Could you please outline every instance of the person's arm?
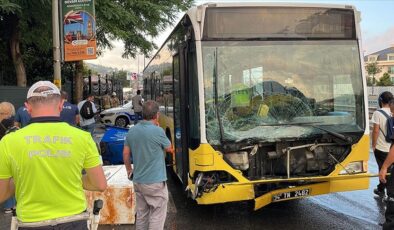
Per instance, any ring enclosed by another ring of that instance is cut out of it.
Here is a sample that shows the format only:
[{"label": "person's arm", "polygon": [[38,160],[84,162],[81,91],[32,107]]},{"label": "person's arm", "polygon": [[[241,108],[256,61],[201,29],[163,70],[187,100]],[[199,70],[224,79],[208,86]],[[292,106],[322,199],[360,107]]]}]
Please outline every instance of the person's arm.
[{"label": "person's arm", "polygon": [[86,172],[82,179],[84,189],[92,191],[104,191],[107,186],[107,182],[103,171],[101,159],[99,155],[96,143],[93,140],[90,134],[85,133],[85,138],[87,138],[82,141],[86,143],[84,148],[85,154],[85,159],[83,163],[83,167]]},{"label": "person's arm", "polygon": [[379,173],[379,179],[382,183],[386,183],[386,178],[387,170],[394,162],[394,148],[391,147],[387,156],[383,164]]},{"label": "person's arm", "polygon": [[374,152],[376,147],[376,146],[379,133],[380,129],[380,128],[379,124],[374,123],[376,124],[373,125],[372,136],[372,148]]},{"label": "person's arm", "polygon": [[107,187],[107,181],[106,179],[101,165],[95,167],[86,169],[85,168],[86,174],[82,176],[83,187],[85,190],[94,191],[98,191],[103,192]]},{"label": "person's arm", "polygon": [[128,178],[129,176],[132,172],[132,169],[130,160],[131,152],[130,147],[125,144],[123,150],[123,159],[125,167],[126,167],[127,174]]},{"label": "person's arm", "polygon": [[21,128],[21,123],[20,122],[14,121],[14,126],[15,126],[19,128]]},{"label": "person's arm", "polygon": [[173,154],[174,153],[174,149],[172,145],[171,145],[167,147],[163,150],[168,153],[172,153]]},{"label": "person's arm", "polygon": [[13,195],[14,195],[15,191],[15,186],[12,178],[7,178],[9,179],[0,179],[0,203],[2,203],[8,199]]},{"label": "person's arm", "polygon": [[75,124],[78,125],[80,124],[80,118],[78,114],[76,115],[75,116]]},{"label": "person's arm", "polygon": [[21,121],[19,111],[20,113],[19,108],[15,116],[14,122],[14,126],[15,126],[19,128],[21,128]]},{"label": "person's arm", "polygon": [[80,124],[80,122],[79,109],[76,105],[75,108],[75,123],[78,127]]},{"label": "person's arm", "polygon": [[97,113],[98,111],[96,107],[94,102],[90,102],[94,105],[92,105],[93,111],[93,113]]}]

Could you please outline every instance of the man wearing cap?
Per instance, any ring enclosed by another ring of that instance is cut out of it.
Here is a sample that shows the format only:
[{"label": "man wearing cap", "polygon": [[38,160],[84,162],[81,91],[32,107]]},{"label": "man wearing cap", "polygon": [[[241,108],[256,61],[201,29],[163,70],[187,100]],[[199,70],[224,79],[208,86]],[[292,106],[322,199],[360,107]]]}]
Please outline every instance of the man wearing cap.
[{"label": "man wearing cap", "polygon": [[118,98],[117,97],[116,93],[114,92],[113,92],[110,100],[111,106],[112,108],[117,107],[120,105],[120,102]]},{"label": "man wearing cap", "polygon": [[[29,125],[24,128],[5,136],[0,142],[0,203],[15,193],[17,204],[18,230],[39,229],[87,229],[86,199],[83,190],[104,191],[107,185],[96,146],[90,134],[60,121],[60,114],[63,104],[59,89],[49,81],[39,81],[30,88],[27,95],[26,107],[32,118]],[[84,168],[86,175],[81,173]]]}]

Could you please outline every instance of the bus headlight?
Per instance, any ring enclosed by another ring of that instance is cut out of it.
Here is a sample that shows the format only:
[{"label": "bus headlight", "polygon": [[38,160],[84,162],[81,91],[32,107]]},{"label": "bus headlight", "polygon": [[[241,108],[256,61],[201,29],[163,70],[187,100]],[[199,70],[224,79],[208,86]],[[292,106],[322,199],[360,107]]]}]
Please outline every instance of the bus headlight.
[{"label": "bus headlight", "polygon": [[246,170],[249,168],[249,164],[248,153],[245,151],[239,151],[241,152],[237,152],[227,153],[223,155],[233,164],[233,165],[236,169],[245,170]]},{"label": "bus headlight", "polygon": [[363,171],[363,161],[357,161],[355,162],[351,162],[346,165],[345,169],[341,170],[339,174],[340,175],[349,174],[362,173]]}]

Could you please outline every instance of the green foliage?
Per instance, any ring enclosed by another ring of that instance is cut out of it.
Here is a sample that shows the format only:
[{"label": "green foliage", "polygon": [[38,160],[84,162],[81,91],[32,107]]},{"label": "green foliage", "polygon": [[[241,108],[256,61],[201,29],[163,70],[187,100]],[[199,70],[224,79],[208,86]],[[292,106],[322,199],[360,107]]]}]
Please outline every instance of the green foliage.
[{"label": "green foliage", "polygon": [[383,74],[383,75],[377,83],[377,86],[392,86],[393,84],[390,77],[390,74],[386,72],[386,73]]},{"label": "green foliage", "polygon": [[373,77],[377,74],[381,72],[381,67],[378,66],[377,62],[372,62],[374,63],[370,63],[366,66],[366,70],[368,74],[369,75]]},{"label": "green foliage", "polygon": [[135,57],[137,53],[142,53],[148,56],[151,51],[157,47],[153,42],[147,39],[156,37],[167,27],[173,23],[176,18],[179,11],[184,11],[191,6],[193,0],[120,0],[116,1],[110,0],[101,0],[95,1],[96,9],[97,31],[97,38],[100,49],[112,48],[110,40],[119,40],[123,41],[125,45],[125,49],[122,58]]},{"label": "green foliage", "polygon": [[21,13],[21,9],[20,5],[13,3],[9,2],[9,0],[0,0],[0,13],[5,14],[13,13],[13,14],[17,13]]},{"label": "green foliage", "polygon": [[12,31],[17,30],[20,35],[20,41],[19,46],[26,72],[28,85],[37,80],[44,79],[52,79],[53,74],[52,55],[52,42],[51,11],[51,0],[30,1],[26,0],[14,0],[12,3],[7,0],[0,0],[0,66],[2,66],[0,84],[7,85],[16,85],[15,72],[15,68],[11,56],[9,43],[12,37]]},{"label": "green foliage", "polygon": [[373,86],[373,81],[372,77],[367,77],[367,86]]},{"label": "green foliage", "polygon": [[[53,79],[52,46],[52,27],[51,14],[52,0],[0,0],[0,85],[16,85],[15,71],[9,49],[9,43],[11,36],[11,31],[16,27],[19,31],[21,36],[20,47],[24,64],[26,68],[27,84],[29,85],[34,81],[38,79]],[[157,48],[151,40],[155,37],[167,27],[173,23],[178,15],[179,11],[184,11],[191,6],[193,0],[95,0],[97,27],[97,37],[98,45],[101,50],[112,47],[111,40],[120,40],[124,42],[125,46],[123,57],[135,57],[137,53],[149,54],[153,49]],[[75,65],[72,63],[65,63],[62,67],[62,79],[70,79],[75,73]],[[84,77],[88,69],[84,68]],[[123,78],[123,72],[120,78]]]},{"label": "green foliage", "polygon": [[121,70],[119,71],[114,73],[113,75],[114,79],[116,79],[121,82],[122,87],[130,87],[130,82],[131,81],[127,80],[127,72],[123,70]]}]

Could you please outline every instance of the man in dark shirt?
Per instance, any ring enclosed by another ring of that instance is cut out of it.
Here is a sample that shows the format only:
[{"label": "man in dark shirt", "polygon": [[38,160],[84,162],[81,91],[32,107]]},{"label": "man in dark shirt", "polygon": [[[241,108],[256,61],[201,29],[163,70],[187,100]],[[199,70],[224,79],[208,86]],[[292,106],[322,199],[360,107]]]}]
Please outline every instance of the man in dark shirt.
[{"label": "man in dark shirt", "polygon": [[61,92],[61,96],[64,101],[63,108],[60,114],[60,120],[68,123],[73,126],[76,126],[78,123],[79,125],[79,111],[77,106],[68,102],[67,99],[68,99],[68,95],[67,92],[63,91]]},{"label": "man in dark shirt", "polygon": [[16,113],[15,118],[15,126],[22,128],[29,124],[31,117],[27,110],[25,106],[24,105],[20,107],[19,107]]}]

